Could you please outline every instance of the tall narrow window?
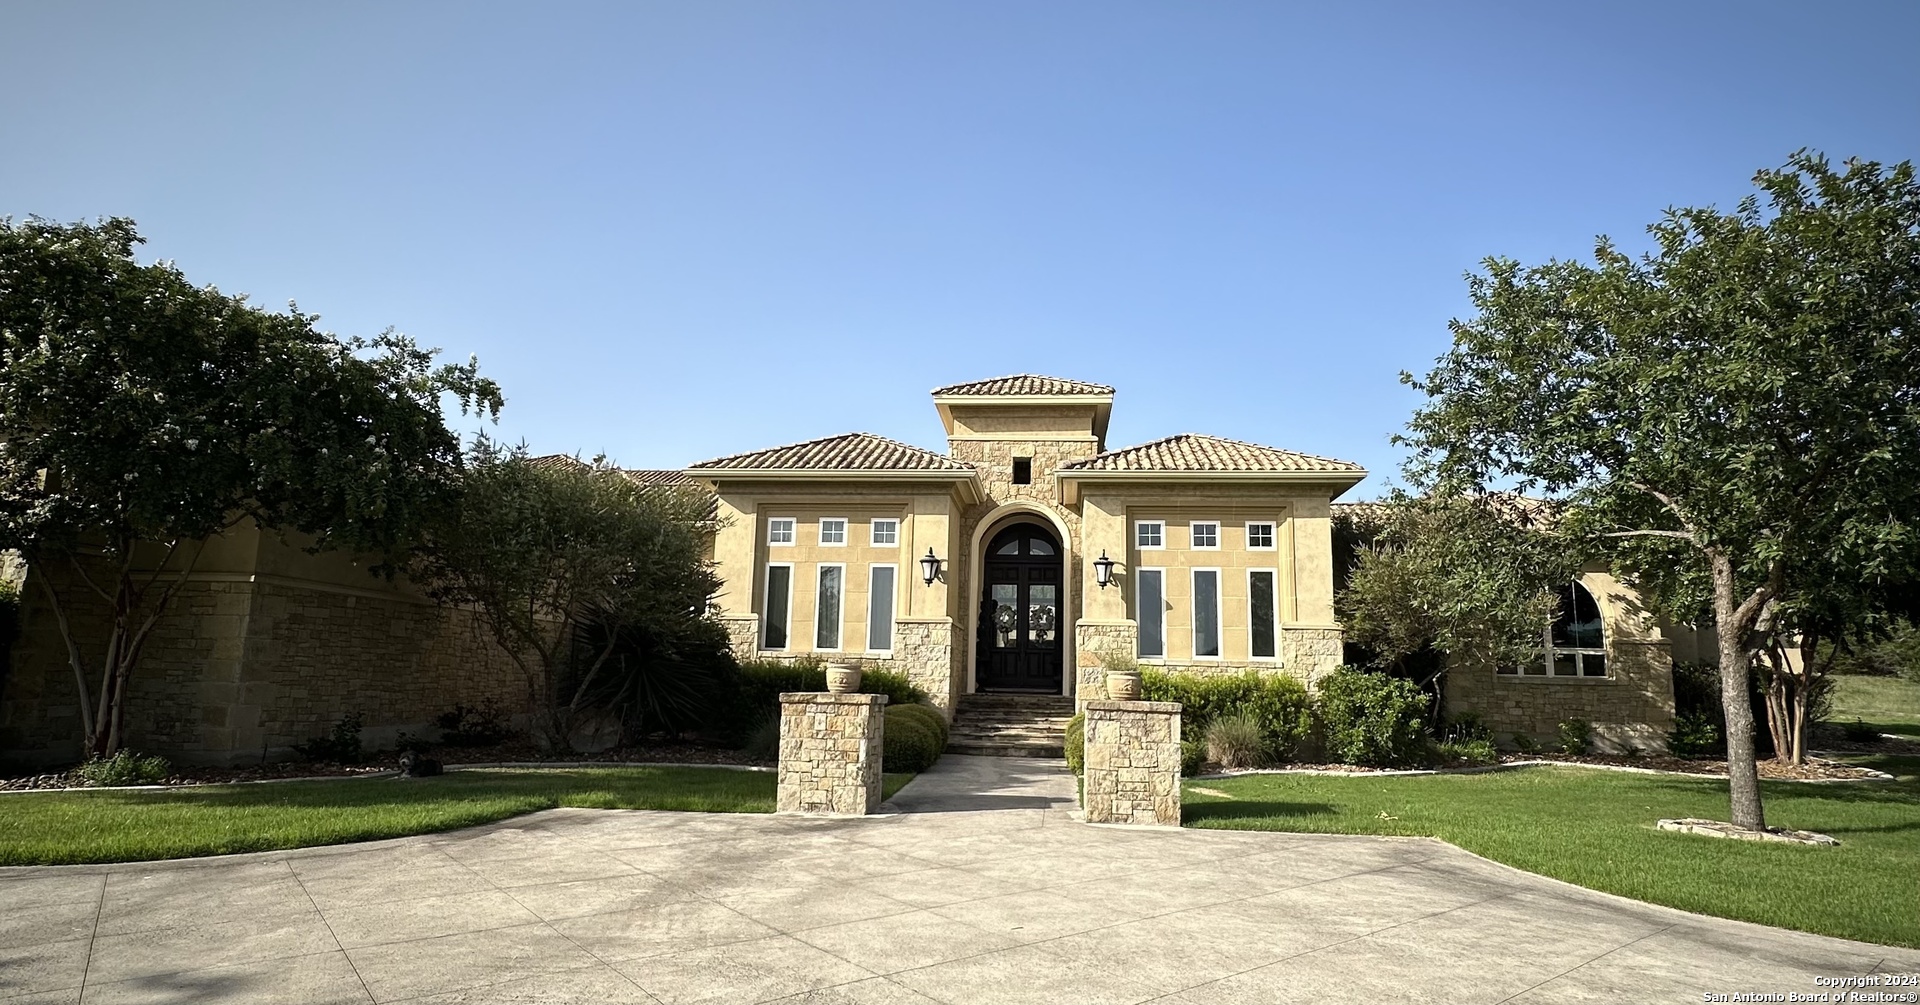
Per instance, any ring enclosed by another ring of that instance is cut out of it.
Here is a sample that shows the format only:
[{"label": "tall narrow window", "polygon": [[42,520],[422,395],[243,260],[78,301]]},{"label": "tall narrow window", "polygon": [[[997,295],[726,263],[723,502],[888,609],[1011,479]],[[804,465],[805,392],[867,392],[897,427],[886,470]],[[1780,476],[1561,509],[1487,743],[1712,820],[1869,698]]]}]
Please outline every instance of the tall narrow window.
[{"label": "tall narrow window", "polygon": [[775,650],[786,649],[788,645],[790,602],[791,598],[792,569],[791,565],[768,565],[762,643],[762,649]]},{"label": "tall narrow window", "polygon": [[1030,458],[1014,458],[1012,469],[1012,483],[1020,485],[1032,484],[1032,463]]},{"label": "tall narrow window", "polygon": [[1271,659],[1276,657],[1276,641],[1275,572],[1271,570],[1249,570],[1249,656],[1254,659]]},{"label": "tall narrow window", "polygon": [[896,567],[891,565],[873,565],[870,570],[867,650],[878,652],[890,652],[893,648],[893,629]]},{"label": "tall narrow window", "polygon": [[1216,569],[1197,569],[1192,571],[1193,593],[1193,654],[1195,658],[1220,658],[1220,572]]},{"label": "tall narrow window", "polygon": [[1162,569],[1142,568],[1135,571],[1136,588],[1135,613],[1138,626],[1138,656],[1143,657],[1165,657],[1165,606],[1164,573]]},{"label": "tall narrow window", "polygon": [[836,650],[840,648],[844,566],[822,564],[818,571],[818,591],[816,595],[816,629],[815,650]]}]

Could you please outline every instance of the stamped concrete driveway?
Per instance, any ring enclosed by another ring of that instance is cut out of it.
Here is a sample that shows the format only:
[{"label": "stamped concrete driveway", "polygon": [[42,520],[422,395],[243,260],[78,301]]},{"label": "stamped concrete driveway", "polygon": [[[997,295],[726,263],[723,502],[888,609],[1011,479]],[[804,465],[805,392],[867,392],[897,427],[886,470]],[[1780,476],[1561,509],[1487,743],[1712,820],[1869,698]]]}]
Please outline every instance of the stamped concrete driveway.
[{"label": "stamped concrete driveway", "polygon": [[894,813],[854,820],[561,809],[462,832],[341,847],[166,863],[0,870],[0,1003],[645,1002],[983,1003],[1562,1002],[1699,1002],[1705,993],[1818,991],[1813,977],[1920,971],[1920,954],[1703,918],[1590,893],[1489,863],[1435,841],[1091,827],[1070,820],[1071,780],[1056,763],[950,756],[898,796]]}]

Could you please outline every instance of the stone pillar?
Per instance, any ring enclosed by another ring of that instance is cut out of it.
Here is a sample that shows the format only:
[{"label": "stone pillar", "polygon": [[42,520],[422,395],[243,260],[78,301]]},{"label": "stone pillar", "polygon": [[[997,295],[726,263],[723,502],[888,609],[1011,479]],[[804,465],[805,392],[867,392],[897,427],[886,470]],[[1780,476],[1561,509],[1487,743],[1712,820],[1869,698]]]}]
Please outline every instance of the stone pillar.
[{"label": "stone pillar", "polygon": [[718,618],[726,630],[730,649],[738,662],[752,661],[757,657],[759,641],[759,616],[751,613],[741,614],[722,613]]},{"label": "stone pillar", "polygon": [[1102,657],[1108,655],[1132,658],[1137,651],[1137,624],[1131,620],[1113,621],[1098,621],[1083,619],[1075,624],[1076,645],[1075,696],[1077,705],[1083,709],[1087,701],[1107,698]]},{"label": "stone pillar", "polygon": [[777,793],[777,812],[865,815],[878,807],[882,797],[883,711],[888,697],[874,694],[781,693],[781,711]]},{"label": "stone pillar", "polygon": [[1085,721],[1084,797],[1086,820],[1091,823],[1125,823],[1179,826],[1181,816],[1180,774],[1181,768],[1181,704],[1173,702],[1119,701],[1102,699],[1083,702]]}]

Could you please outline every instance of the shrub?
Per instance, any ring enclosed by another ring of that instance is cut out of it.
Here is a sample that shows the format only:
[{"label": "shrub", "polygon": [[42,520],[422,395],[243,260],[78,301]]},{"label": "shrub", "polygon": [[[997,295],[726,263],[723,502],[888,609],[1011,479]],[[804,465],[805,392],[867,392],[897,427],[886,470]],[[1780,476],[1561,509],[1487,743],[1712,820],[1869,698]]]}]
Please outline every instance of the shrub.
[{"label": "shrub", "polygon": [[931,767],[939,756],[940,748],[933,733],[915,717],[902,715],[895,711],[886,715],[884,726],[883,771],[920,773]]},{"label": "shrub", "polygon": [[1322,680],[1319,686],[1319,705],[1328,753],[1343,763],[1371,766],[1401,765],[1416,761],[1424,749],[1423,721],[1428,699],[1412,681],[1342,667]]},{"label": "shrub", "polygon": [[1257,724],[1266,743],[1268,755],[1281,760],[1292,759],[1312,730],[1311,700],[1302,684],[1286,675],[1264,675],[1252,670],[1236,675],[1203,675],[1146,669],[1142,675],[1142,697],[1151,701],[1169,701],[1182,703],[1182,730],[1202,738],[1209,723],[1225,715],[1247,715]]},{"label": "shrub", "polygon": [[944,749],[949,737],[949,726],[940,712],[931,705],[919,704],[890,705],[888,706],[889,714],[896,714],[904,718],[909,718],[919,722],[933,733],[938,744]]},{"label": "shrub", "polygon": [[1065,758],[1071,772],[1077,775],[1083,774],[1085,743],[1085,713],[1076,713],[1067,724],[1064,738]]},{"label": "shrub", "polygon": [[1843,724],[1842,731],[1845,739],[1854,743],[1874,743],[1881,741],[1881,735],[1878,727],[1866,723],[1857,717],[1852,723]]},{"label": "shrub", "polygon": [[469,747],[493,746],[510,737],[513,731],[508,724],[506,715],[495,701],[489,699],[476,706],[458,705],[436,717],[436,723],[444,731],[440,742],[448,746]]},{"label": "shrub", "polygon": [[1268,761],[1268,745],[1260,724],[1253,716],[1245,713],[1235,713],[1214,718],[1206,727],[1203,739],[1207,759],[1227,769],[1243,769],[1260,767]]},{"label": "shrub", "polygon": [[1181,772],[1183,776],[1190,777],[1199,774],[1204,765],[1206,751],[1204,745],[1197,739],[1190,738],[1182,741],[1181,756]]},{"label": "shrub", "polygon": [[[826,690],[825,660],[812,656],[801,656],[789,661],[750,661],[742,664],[723,688],[709,726],[721,736],[742,740],[767,716],[778,714],[779,694],[789,692],[821,692]],[[928,695],[909,681],[904,674],[896,671],[870,669],[863,672],[861,692],[889,695],[889,707],[930,703]]]},{"label": "shrub", "polygon": [[1474,739],[1441,741],[1435,745],[1435,756],[1441,762],[1447,764],[1465,763],[1473,765],[1495,763],[1498,759],[1498,753],[1489,739]]},{"label": "shrub", "polygon": [[912,683],[905,673],[893,670],[868,668],[862,673],[861,693],[888,695],[890,707],[913,705],[931,706],[931,698],[927,693]]},{"label": "shrub", "polygon": [[1524,754],[1532,754],[1538,751],[1538,746],[1529,734],[1517,731],[1512,734],[1512,744],[1517,751]]},{"label": "shrub", "polygon": [[142,755],[132,750],[122,749],[109,758],[94,757],[74,770],[82,784],[90,786],[121,786],[154,784],[164,781],[170,773],[172,767],[165,758],[155,755]]},{"label": "shrub", "polygon": [[752,759],[762,761],[778,761],[781,718],[777,711],[765,717],[745,734],[741,747],[742,753]]},{"label": "shrub", "polygon": [[364,716],[357,711],[343,716],[334,726],[329,735],[310,739],[307,743],[294,745],[294,750],[308,760],[344,763],[359,763],[363,755],[360,735]]},{"label": "shrub", "polygon": [[1566,754],[1579,755],[1587,753],[1591,745],[1592,733],[1592,726],[1587,720],[1574,718],[1560,722],[1557,727],[1562,749]]},{"label": "shrub", "polygon": [[1668,751],[1678,757],[1700,757],[1713,756],[1724,751],[1725,747],[1724,737],[1714,716],[1704,710],[1694,709],[1676,714],[1674,729],[1668,733]]},{"label": "shrub", "polygon": [[1491,741],[1493,736],[1492,730],[1484,724],[1477,712],[1464,712],[1452,718],[1442,729],[1440,738],[1443,743],[1464,743],[1480,740]]}]

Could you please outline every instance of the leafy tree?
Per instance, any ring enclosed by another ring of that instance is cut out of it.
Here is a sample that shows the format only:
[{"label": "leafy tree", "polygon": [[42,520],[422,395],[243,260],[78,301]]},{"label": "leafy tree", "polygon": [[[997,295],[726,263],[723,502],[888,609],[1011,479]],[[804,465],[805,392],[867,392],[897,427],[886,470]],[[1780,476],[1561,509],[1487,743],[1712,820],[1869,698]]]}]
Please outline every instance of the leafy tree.
[{"label": "leafy tree", "polygon": [[1674,614],[1689,615],[1676,584],[1701,583],[1718,635],[1733,823],[1750,829],[1763,827],[1746,672],[1796,596],[1811,596],[1838,575],[1871,582],[1905,576],[1913,563],[1920,497],[1910,452],[1920,437],[1920,347],[1914,342],[1920,302],[1920,193],[1912,166],[1851,161],[1839,168],[1803,151],[1781,168],[1756,173],[1757,189],[1730,214],[1710,208],[1671,209],[1649,229],[1656,250],[1636,258],[1599,239],[1593,264],[1554,261],[1526,268],[1511,259],[1490,259],[1468,284],[1476,315],[1452,323],[1454,344],[1424,379],[1402,378],[1427,395],[1403,440],[1415,449],[1408,471],[1418,484],[1446,495],[1500,486],[1563,500],[1570,529]]},{"label": "leafy tree", "polygon": [[[704,618],[721,582],[705,558],[705,543],[714,526],[709,495],[673,487],[643,487],[604,460],[531,459],[522,448],[504,449],[482,436],[469,450],[457,515],[435,530],[412,568],[412,576],[441,601],[469,605],[521,669],[539,736],[552,747],[565,749],[578,715],[606,696],[608,679],[641,669],[622,666],[619,656],[646,657],[635,640],[686,640],[702,637],[688,626]],[[637,697],[671,706],[676,688],[649,680],[656,693]]]},{"label": "leafy tree", "polygon": [[[192,570],[205,540],[243,521],[314,535],[320,546],[349,548],[392,559],[404,552],[427,517],[445,502],[459,459],[459,440],[444,426],[440,397],[454,394],[463,410],[498,411],[501,394],[473,363],[434,366],[435,354],[390,331],[370,341],[336,338],[315,328],[312,314],[267,312],[210,287],[193,287],[172,263],[137,264],[132,253],[141,240],[129,219],[73,224],[0,219],[0,547],[22,553],[60,626],[79,696],[86,750],[110,756],[123,742],[126,697],[144,645]],[[88,608],[104,609],[107,635],[101,652],[84,653],[74,618]]]}]

